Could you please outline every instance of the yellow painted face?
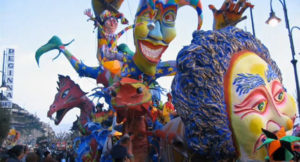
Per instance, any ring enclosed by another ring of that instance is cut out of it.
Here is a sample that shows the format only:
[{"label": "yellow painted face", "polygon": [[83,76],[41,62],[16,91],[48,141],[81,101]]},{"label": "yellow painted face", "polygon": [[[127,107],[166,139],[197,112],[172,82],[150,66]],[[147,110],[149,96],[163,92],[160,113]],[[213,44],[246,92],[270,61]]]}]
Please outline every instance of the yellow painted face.
[{"label": "yellow painted face", "polygon": [[135,24],[140,23],[142,25],[137,25],[134,29],[134,39],[136,48],[136,52],[134,58],[136,64],[140,70],[149,75],[155,75],[156,66],[160,60],[163,53],[168,47],[169,43],[174,39],[176,35],[175,26],[175,22],[177,11],[177,4],[172,5],[170,4],[167,5],[162,3],[158,3],[155,5],[155,9],[153,9],[149,6],[141,10],[136,16]]},{"label": "yellow painted face", "polygon": [[263,128],[273,132],[279,130],[281,126],[288,130],[292,130],[293,122],[297,112],[295,101],[291,96],[287,94],[277,75],[269,65],[255,53],[247,51],[242,51],[242,52],[235,54],[231,60],[230,65],[224,79],[225,95],[227,110],[230,117],[231,124],[235,139],[235,141],[241,156],[258,160],[264,160],[266,153],[264,149],[256,150],[257,147],[261,145],[265,137],[262,132],[261,128]]}]

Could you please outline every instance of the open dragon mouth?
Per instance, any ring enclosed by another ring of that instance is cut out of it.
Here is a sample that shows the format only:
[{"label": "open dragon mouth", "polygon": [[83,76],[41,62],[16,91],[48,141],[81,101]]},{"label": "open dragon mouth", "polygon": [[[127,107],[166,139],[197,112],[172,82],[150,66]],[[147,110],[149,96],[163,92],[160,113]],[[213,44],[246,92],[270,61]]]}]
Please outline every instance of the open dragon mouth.
[{"label": "open dragon mouth", "polygon": [[[54,120],[55,125],[58,125],[61,121],[66,113],[67,113],[69,109],[62,109],[57,111],[52,114],[48,115],[48,117],[52,120]],[[54,117],[53,119],[52,115],[55,113],[56,113],[55,119]]]},{"label": "open dragon mouth", "polygon": [[147,41],[145,41],[139,40],[141,41],[137,41],[139,42],[139,46],[141,51],[143,55],[149,62],[154,63],[158,63],[160,60],[162,54],[166,49],[169,46],[163,45],[154,45],[151,43]]}]

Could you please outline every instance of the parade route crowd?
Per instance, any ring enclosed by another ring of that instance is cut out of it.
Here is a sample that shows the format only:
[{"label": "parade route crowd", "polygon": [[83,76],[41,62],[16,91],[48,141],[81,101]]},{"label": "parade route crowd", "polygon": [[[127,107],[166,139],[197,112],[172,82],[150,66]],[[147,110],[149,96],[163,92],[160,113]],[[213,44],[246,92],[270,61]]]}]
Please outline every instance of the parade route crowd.
[{"label": "parade route crowd", "polygon": [[15,145],[15,146],[9,149],[5,148],[1,148],[0,151],[0,162],[74,162],[75,160],[74,156],[75,156],[73,151],[71,150],[50,150],[49,148],[45,148],[39,147],[31,148],[25,145]]}]

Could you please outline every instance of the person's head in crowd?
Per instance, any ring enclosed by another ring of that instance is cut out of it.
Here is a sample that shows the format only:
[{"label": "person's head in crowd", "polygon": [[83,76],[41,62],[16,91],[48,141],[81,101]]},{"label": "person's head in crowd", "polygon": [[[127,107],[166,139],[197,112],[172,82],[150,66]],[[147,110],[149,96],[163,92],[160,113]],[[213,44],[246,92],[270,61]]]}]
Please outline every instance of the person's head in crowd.
[{"label": "person's head in crowd", "polygon": [[24,154],[24,146],[22,145],[17,145],[13,147],[9,150],[8,151],[9,156],[12,157],[19,159],[19,160],[23,158]]},{"label": "person's head in crowd", "polygon": [[44,162],[57,162],[53,157],[52,159],[51,153],[48,151],[47,150],[44,154],[45,157]]},{"label": "person's head in crowd", "polygon": [[9,156],[6,152],[7,150],[3,147],[1,147],[0,158],[0,162],[6,162],[9,157]]},{"label": "person's head in crowd", "polygon": [[130,136],[127,134],[126,134],[120,138],[120,144],[126,147],[126,145],[127,147],[130,141]]},{"label": "person's head in crowd", "polygon": [[49,151],[45,151],[44,154],[44,158],[50,157],[50,155],[51,155]]},{"label": "person's head in crowd", "polygon": [[29,152],[26,157],[26,162],[38,162],[39,158],[37,154],[34,152]]},{"label": "person's head in crowd", "polygon": [[29,150],[28,146],[24,145],[23,148],[24,146],[24,153],[25,155],[29,153],[30,150]]}]

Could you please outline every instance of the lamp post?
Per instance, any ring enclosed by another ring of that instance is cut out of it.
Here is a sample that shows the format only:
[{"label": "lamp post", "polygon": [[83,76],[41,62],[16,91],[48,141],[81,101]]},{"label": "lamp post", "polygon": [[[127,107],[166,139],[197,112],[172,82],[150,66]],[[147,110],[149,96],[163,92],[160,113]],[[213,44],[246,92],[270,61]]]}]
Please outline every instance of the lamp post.
[{"label": "lamp post", "polygon": [[[299,84],[297,70],[297,65],[296,67],[297,61],[295,58],[295,52],[293,40],[292,34],[292,30],[296,28],[299,29],[300,29],[299,27],[294,27],[290,28],[288,16],[286,4],[285,0],[277,0],[282,4],[283,8],[284,14],[285,19],[286,27],[288,31],[289,40],[290,42],[290,46],[292,54],[292,58],[291,63],[293,64],[295,80],[296,84],[297,102],[298,108],[298,112],[300,112],[300,99]],[[272,4],[272,0],[270,0],[270,5],[271,11],[269,19],[266,22],[267,24],[274,25],[278,24],[281,20],[281,19],[275,16],[275,12],[273,11]]]},{"label": "lamp post", "polygon": [[4,100],[4,92],[6,92],[7,88],[5,80],[5,64],[6,54],[4,51],[3,56],[2,71],[0,71],[2,74],[2,82],[0,87],[1,95],[1,101]]},{"label": "lamp post", "polygon": [[254,37],[256,36],[255,33],[255,29],[254,25],[253,14],[251,6],[250,8],[250,13],[251,21],[252,29],[252,33]]}]

